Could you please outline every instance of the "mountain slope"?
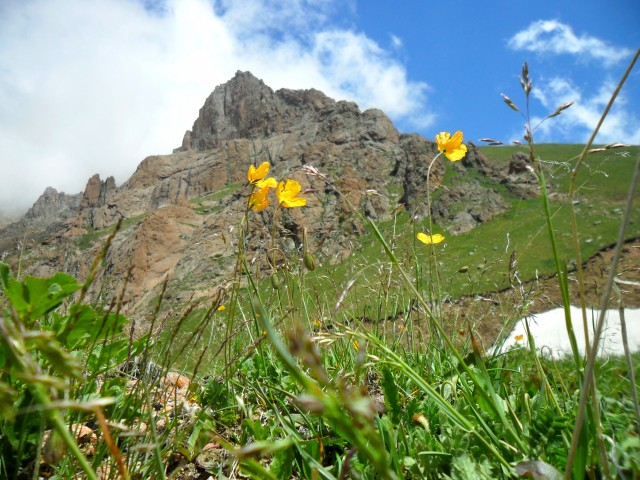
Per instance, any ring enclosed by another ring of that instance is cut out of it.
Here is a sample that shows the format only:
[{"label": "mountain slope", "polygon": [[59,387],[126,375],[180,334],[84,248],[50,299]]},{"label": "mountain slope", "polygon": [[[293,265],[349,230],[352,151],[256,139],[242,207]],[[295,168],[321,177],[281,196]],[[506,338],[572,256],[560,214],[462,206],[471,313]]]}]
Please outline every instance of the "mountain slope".
[{"label": "mountain slope", "polygon": [[[308,205],[300,209],[281,209],[275,221],[279,249],[301,248],[305,229],[311,247],[323,263],[336,263],[350,256],[365,228],[352,206],[375,220],[386,220],[401,203],[414,219],[427,216],[427,187],[433,195],[432,211],[435,221],[453,233],[463,233],[509,208],[505,198],[535,196],[525,158],[515,159],[509,168],[497,169],[470,143],[467,158],[453,165],[443,157],[434,164],[427,183],[427,169],[438,151],[434,143],[416,134],[400,134],[383,112],[373,109],[361,112],[354,103],[333,100],[316,90],[273,90],[248,72],[238,72],[232,80],[215,88],[202,107],[191,131],[186,132],[181,146],[171,154],[146,157],[126,183],[117,187],[112,177],[102,181],[97,175],[89,179],[83,195],[65,196],[49,189],[23,219],[0,230],[0,250],[10,263],[21,263],[23,271],[36,275],[50,275],[59,269],[84,280],[108,233],[119,219],[124,222],[104,260],[90,295],[105,300],[120,290],[128,277],[122,308],[126,313],[143,312],[158,295],[164,281],[168,280],[167,297],[171,303],[206,296],[230,281],[238,247],[238,229],[246,207],[246,173],[249,166],[269,161],[272,175],[279,179],[291,178],[300,182]],[[271,210],[250,213],[245,256],[256,269],[269,273],[265,254],[270,247]],[[314,166],[330,180],[303,174],[303,166]],[[447,190],[437,191],[445,177],[455,180]],[[30,239],[19,250],[15,249],[22,237]],[[511,188],[519,183],[527,188]]]}]

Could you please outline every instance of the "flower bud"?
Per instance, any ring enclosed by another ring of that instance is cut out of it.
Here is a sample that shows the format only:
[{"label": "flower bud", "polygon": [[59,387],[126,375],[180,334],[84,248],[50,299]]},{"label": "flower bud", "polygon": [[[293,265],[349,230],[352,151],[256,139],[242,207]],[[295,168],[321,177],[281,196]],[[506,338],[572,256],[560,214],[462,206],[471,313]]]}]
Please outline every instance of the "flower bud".
[{"label": "flower bud", "polygon": [[304,254],[303,259],[304,264],[306,268],[310,271],[314,271],[316,267],[315,259],[314,258],[312,254],[308,251],[307,250]]},{"label": "flower bud", "polygon": [[279,276],[276,271],[275,273],[272,274],[271,278],[271,282],[272,286],[275,290],[279,290],[281,286],[281,281]]}]

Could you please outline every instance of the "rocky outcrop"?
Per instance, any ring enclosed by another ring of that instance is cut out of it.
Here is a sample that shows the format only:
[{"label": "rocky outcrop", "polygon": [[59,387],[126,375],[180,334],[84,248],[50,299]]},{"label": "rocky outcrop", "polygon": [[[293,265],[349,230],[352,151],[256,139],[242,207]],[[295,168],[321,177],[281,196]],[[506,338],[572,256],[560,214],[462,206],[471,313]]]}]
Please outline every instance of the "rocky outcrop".
[{"label": "rocky outcrop", "polygon": [[4,228],[6,226],[14,222],[16,220],[12,216],[4,214],[0,214],[0,230]]},{"label": "rocky outcrop", "polygon": [[106,203],[108,198],[115,191],[116,187],[114,176],[109,177],[104,181],[100,181],[100,176],[96,174],[88,180],[79,206],[81,210],[89,208],[93,208],[101,206]]},{"label": "rocky outcrop", "polygon": [[[94,228],[103,228],[104,222],[101,218],[96,218],[96,210],[106,205],[113,205],[112,198],[116,190],[115,178],[111,176],[104,181],[101,180],[99,175],[97,174],[92,177],[88,181],[81,199],[79,207],[79,215],[82,219],[82,223],[86,222],[89,227]],[[113,218],[108,219],[113,221]]]},{"label": "rocky outcrop", "polygon": [[81,199],[81,194],[70,195],[63,192],[58,192],[55,188],[47,187],[43,193],[23,217],[14,221],[0,226],[0,256],[7,255],[12,251],[21,251],[24,239],[28,238],[37,244],[46,240],[48,236],[58,231],[77,214],[78,209]]},{"label": "rocky outcrop", "polygon": [[41,224],[59,222],[64,220],[74,215],[81,201],[81,197],[79,194],[73,195],[69,195],[63,192],[58,192],[55,188],[47,187],[44,192],[27,212],[24,218],[30,221],[37,222]]},{"label": "rocky outcrop", "polygon": [[478,171],[494,183],[504,184],[511,193],[522,199],[529,199],[534,198],[540,195],[539,184],[532,167],[527,154],[523,152],[514,152],[507,168],[501,168],[494,166],[486,156],[479,152],[474,144],[471,141],[468,145],[468,152],[462,163],[466,168],[470,168]]},{"label": "rocky outcrop", "polygon": [[109,256],[105,271],[106,277],[129,278],[129,288],[124,292],[123,303],[128,310],[135,310],[156,295],[156,288],[174,274],[177,264],[182,260],[189,246],[189,240],[194,231],[200,227],[203,218],[195,213],[185,201],[155,211],[144,218],[127,233],[127,242],[117,242]]},{"label": "rocky outcrop", "polygon": [[515,152],[511,158],[508,169],[500,182],[505,184],[509,190],[517,196],[523,199],[528,199],[535,198],[540,195],[540,189],[539,184],[528,156],[524,153],[520,152]]},{"label": "rocky outcrop", "polygon": [[361,113],[356,104],[344,101],[337,102],[316,90],[296,90],[282,89],[275,92],[248,72],[237,72],[234,78],[225,84],[217,87],[207,99],[201,109],[190,134],[189,145],[196,150],[210,150],[222,147],[229,141],[239,139],[255,140],[285,135],[295,137],[296,143],[307,144],[322,140],[338,145],[359,141],[364,146],[398,139],[399,134],[388,118],[379,110],[374,109]]},{"label": "rocky outcrop", "polygon": [[480,224],[488,221],[497,215],[506,211],[509,205],[499,193],[484,186],[474,179],[470,179],[460,182],[455,182],[440,194],[432,205],[433,221],[453,234],[460,234],[468,232]]},{"label": "rocky outcrop", "polygon": [[173,153],[192,150],[191,135],[191,131],[187,130],[184,135],[183,138],[182,145],[174,150]]}]

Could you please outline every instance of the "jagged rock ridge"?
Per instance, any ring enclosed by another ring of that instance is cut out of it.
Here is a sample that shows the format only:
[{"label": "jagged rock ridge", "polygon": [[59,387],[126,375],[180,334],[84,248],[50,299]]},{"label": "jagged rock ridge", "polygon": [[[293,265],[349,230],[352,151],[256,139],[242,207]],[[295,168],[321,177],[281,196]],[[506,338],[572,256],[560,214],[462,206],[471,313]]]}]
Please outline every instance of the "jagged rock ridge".
[{"label": "jagged rock ridge", "polygon": [[[215,88],[205,102],[191,130],[184,133],[182,145],[169,155],[153,155],[143,160],[129,180],[118,187],[111,176],[103,182],[97,174],[88,181],[83,195],[67,196],[48,189],[20,224],[37,230],[38,255],[23,254],[22,262],[27,272],[44,276],[60,269],[83,279],[110,228],[121,218],[124,226],[115,238],[93,292],[114,292],[129,274],[124,310],[137,311],[155,297],[164,279],[169,278],[168,296],[178,301],[194,296],[208,296],[217,285],[228,281],[237,249],[237,226],[246,206],[246,173],[249,165],[270,161],[274,177],[299,180],[309,201],[306,208],[282,211],[277,231],[284,234],[287,246],[300,246],[305,228],[315,251],[327,261],[339,261],[349,256],[363,227],[351,206],[375,219],[387,219],[400,202],[413,216],[424,217],[427,213],[426,192],[438,189],[447,168],[461,168],[444,161],[435,163],[427,183],[427,168],[437,151],[435,144],[416,134],[400,134],[381,110],[372,109],[361,112],[355,103],[331,99],[318,90],[273,90],[248,72],[238,72],[232,80]],[[464,232],[506,208],[491,191],[462,179],[457,191],[450,190],[433,201],[431,209],[436,221],[453,233]],[[269,212],[252,214],[246,254],[249,260],[263,265],[266,258]],[[527,176],[521,165],[512,172],[497,172],[471,143],[465,163],[495,183],[511,181],[508,176]],[[14,225],[0,230],[0,252],[9,250],[18,230]],[[302,166],[310,164],[326,175],[332,186],[319,177],[303,175]],[[465,209],[455,207],[465,195]]]}]

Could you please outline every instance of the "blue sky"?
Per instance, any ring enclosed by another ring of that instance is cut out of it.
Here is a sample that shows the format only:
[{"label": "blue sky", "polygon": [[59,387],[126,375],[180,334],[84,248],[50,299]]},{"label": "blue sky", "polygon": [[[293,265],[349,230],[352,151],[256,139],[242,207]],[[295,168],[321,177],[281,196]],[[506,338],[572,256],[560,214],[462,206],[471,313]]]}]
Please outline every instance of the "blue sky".
[{"label": "blue sky", "polygon": [[[540,141],[575,142],[585,141],[610,95],[640,44],[640,1],[608,1],[587,0],[580,2],[544,0],[526,3],[509,1],[488,2],[378,1],[375,8],[358,7],[356,16],[357,26],[381,44],[393,51],[392,35],[401,41],[398,57],[405,66],[410,79],[428,83],[427,104],[436,117],[435,123],[418,131],[430,137],[440,129],[461,129],[469,140],[490,137],[508,141],[522,138],[522,120],[501,102],[500,93],[505,93],[524,108],[518,81],[522,65],[526,61],[542,102],[532,102],[532,114],[542,115],[567,101],[577,101],[576,106],[589,111],[566,112],[567,119],[558,119],[538,134]],[[640,142],[640,113],[620,131],[622,139],[606,125],[602,141]],[[640,65],[625,88],[624,96],[630,107],[640,100]],[[407,130],[412,130],[411,118],[398,122]],[[627,115],[635,109],[624,109]]]},{"label": "blue sky", "polygon": [[[114,175],[119,185],[127,179],[146,155],[169,153],[181,143],[183,132],[191,127],[208,93],[242,69],[251,71],[273,88],[317,88],[334,98],[356,101],[362,109],[377,107],[389,115],[401,132],[418,132],[430,139],[441,130],[462,130],[467,141],[489,136],[506,142],[521,138],[523,120],[501,102],[501,92],[525,107],[518,79],[523,62],[527,60],[534,83],[532,115],[539,117],[570,100],[576,104],[535,132],[537,141],[584,142],[640,42],[640,0],[606,0],[513,2],[367,0],[0,0],[0,200],[0,210],[21,212],[31,205],[48,185],[71,194],[81,191],[91,174]],[[640,66],[636,66],[598,140],[640,144]]]}]

